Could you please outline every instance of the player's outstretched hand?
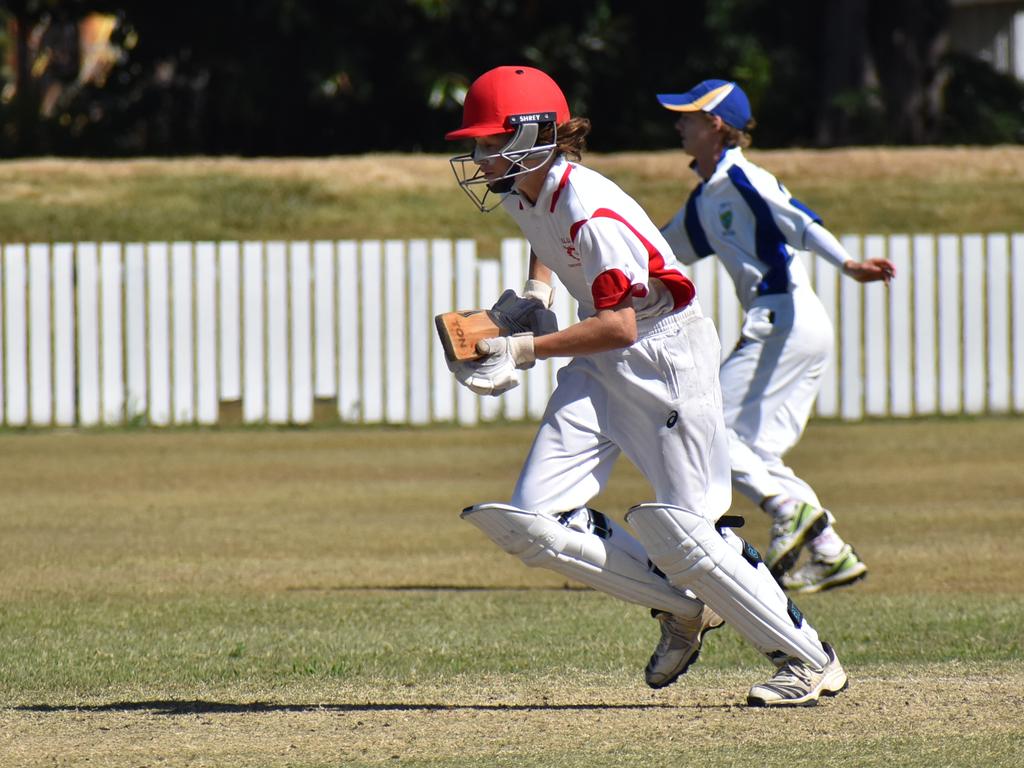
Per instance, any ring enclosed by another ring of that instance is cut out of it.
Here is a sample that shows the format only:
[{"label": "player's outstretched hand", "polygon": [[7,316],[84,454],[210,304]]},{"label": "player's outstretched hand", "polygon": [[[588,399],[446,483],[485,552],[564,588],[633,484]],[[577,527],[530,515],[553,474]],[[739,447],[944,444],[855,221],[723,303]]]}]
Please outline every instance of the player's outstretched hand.
[{"label": "player's outstretched hand", "polygon": [[859,262],[851,260],[844,263],[843,270],[845,274],[862,283],[881,281],[888,283],[895,277],[896,272],[895,265],[887,259],[874,258]]}]

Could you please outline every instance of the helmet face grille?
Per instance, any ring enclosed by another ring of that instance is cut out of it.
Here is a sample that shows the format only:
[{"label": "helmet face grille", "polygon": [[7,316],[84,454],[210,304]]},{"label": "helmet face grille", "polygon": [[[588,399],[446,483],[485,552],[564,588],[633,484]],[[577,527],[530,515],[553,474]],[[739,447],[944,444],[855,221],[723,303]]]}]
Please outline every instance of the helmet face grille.
[{"label": "helmet face grille", "polygon": [[[502,149],[492,154],[484,154],[478,149],[471,153],[459,155],[450,159],[450,164],[459,185],[481,212],[489,212],[498,206],[507,194],[512,193],[515,178],[543,166],[557,151],[557,125],[553,124],[552,142],[539,145],[535,144],[540,131],[540,124],[536,122],[523,122]],[[481,170],[482,162],[499,157],[509,161],[509,167],[500,178],[488,180]]]}]

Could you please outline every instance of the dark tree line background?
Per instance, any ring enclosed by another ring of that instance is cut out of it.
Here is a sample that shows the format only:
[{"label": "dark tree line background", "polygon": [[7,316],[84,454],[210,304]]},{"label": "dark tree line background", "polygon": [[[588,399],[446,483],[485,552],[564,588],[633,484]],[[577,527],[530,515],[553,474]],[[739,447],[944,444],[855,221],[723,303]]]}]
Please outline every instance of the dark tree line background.
[{"label": "dark tree line background", "polygon": [[[185,0],[173,3],[121,0],[1,0],[0,5],[0,156],[40,155],[113,156],[197,154],[318,155],[388,151],[447,151],[442,134],[459,123],[461,94],[475,75],[497,64],[526,63],[545,69],[561,83],[575,112],[594,120],[591,148],[598,151],[665,148],[672,118],[656,105],[655,93],[680,91],[709,76],[737,79],[750,95],[759,124],[755,142],[761,147],[1015,142],[1024,139],[1024,86],[981,61],[950,52],[950,0],[697,0],[671,2],[623,0]],[[81,21],[102,14],[113,26],[102,67],[83,77]]]}]

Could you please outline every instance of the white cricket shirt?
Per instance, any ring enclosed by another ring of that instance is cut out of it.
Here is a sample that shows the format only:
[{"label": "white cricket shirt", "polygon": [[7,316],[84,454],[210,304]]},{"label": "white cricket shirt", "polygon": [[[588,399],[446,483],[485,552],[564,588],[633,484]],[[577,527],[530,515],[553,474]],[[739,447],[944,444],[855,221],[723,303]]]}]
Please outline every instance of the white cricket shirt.
[{"label": "white cricket shirt", "polygon": [[506,196],[502,204],[517,222],[539,260],[556,274],[569,292],[579,303],[579,319],[590,317],[599,310],[616,306],[631,293],[638,317],[652,314],[643,312],[648,305],[660,304],[667,288],[675,306],[661,313],[666,314],[688,305],[694,296],[693,284],[681,271],[670,246],[643,209],[613,182],[594,171],[559,156],[550,168],[535,205],[515,193]]}]

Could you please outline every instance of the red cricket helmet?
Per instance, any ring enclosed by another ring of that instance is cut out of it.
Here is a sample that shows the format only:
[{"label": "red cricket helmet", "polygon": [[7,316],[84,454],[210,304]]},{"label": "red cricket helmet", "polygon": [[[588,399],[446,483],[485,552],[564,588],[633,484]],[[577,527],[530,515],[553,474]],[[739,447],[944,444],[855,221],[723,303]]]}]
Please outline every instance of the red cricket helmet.
[{"label": "red cricket helmet", "polygon": [[552,78],[540,70],[524,66],[501,66],[490,70],[476,79],[467,92],[464,103],[462,128],[446,133],[446,140],[474,138],[502,133],[512,133],[521,122],[553,122],[560,125],[571,117],[565,96]]}]

